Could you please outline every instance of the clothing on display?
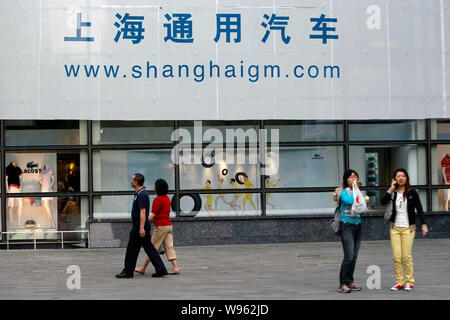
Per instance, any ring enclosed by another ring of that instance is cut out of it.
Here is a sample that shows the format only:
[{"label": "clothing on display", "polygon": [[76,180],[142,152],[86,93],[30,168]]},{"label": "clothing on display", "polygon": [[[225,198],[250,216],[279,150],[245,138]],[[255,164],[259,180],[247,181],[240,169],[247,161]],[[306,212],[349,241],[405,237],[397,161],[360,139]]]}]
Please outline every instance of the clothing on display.
[{"label": "clothing on display", "polygon": [[[14,197],[15,198],[11,197],[7,199],[7,206],[21,206],[22,204],[22,198]],[[10,185],[9,189],[9,193],[21,193],[21,192],[20,188],[17,188],[17,185],[13,184],[14,185]]]},{"label": "clothing on display", "polygon": [[54,172],[45,165],[42,171],[41,176],[41,192],[52,192],[52,188],[54,181]]},{"label": "clothing on display", "polygon": [[9,187],[13,185],[18,189],[20,189],[21,185],[20,177],[22,173],[22,170],[15,163],[11,162],[6,168],[6,174],[8,186]]},{"label": "clothing on display", "polygon": [[[52,189],[54,181],[54,174],[53,169],[52,171],[46,163],[41,172],[40,178],[41,188],[41,192],[52,192]],[[47,220],[49,221],[49,228],[56,228],[56,224],[53,218],[53,214],[52,205],[53,197],[42,197],[42,203],[44,208],[47,216]]]},{"label": "clothing on display", "polygon": [[[7,199],[7,208],[8,206],[7,214],[8,224],[9,228],[20,227],[22,222],[22,198],[16,197],[11,197]],[[5,175],[9,193],[21,193],[21,179],[22,171],[19,166],[15,162],[11,162],[6,168]]]},{"label": "clothing on display", "polygon": [[445,184],[450,184],[450,155],[448,154],[446,154],[444,158],[443,158],[441,162],[441,166],[443,170],[443,176]]},{"label": "clothing on display", "polygon": [[[450,184],[450,155],[446,154],[444,158],[441,160],[441,164],[444,182],[446,184]],[[448,212],[449,207],[450,195],[450,189],[444,189],[444,210]]]}]

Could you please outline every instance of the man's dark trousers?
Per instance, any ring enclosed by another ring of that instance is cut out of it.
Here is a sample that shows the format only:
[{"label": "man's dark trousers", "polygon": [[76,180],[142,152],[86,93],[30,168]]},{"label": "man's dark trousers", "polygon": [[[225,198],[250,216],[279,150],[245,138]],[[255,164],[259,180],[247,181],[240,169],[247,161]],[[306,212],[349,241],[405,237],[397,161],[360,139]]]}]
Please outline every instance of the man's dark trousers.
[{"label": "man's dark trousers", "polygon": [[125,261],[125,269],[124,271],[128,274],[132,275],[134,272],[141,247],[143,247],[156,271],[156,273],[161,274],[167,274],[167,271],[162,261],[158,252],[155,248],[151,242],[150,229],[150,225],[147,220],[144,226],[145,233],[145,237],[140,237],[139,231],[140,227],[140,223],[139,220],[133,220],[133,226],[130,232],[129,240],[126,252]]}]

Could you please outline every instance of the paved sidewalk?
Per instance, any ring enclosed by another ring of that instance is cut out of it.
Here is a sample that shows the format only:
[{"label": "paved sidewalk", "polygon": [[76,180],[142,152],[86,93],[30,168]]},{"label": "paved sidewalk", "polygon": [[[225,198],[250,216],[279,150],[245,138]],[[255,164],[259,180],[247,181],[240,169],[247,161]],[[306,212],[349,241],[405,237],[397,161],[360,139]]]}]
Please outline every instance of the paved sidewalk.
[{"label": "paved sidewalk", "polygon": [[[125,249],[117,249],[27,250],[0,251],[0,299],[191,299],[374,299],[450,299],[450,239],[426,240],[417,239],[414,245],[413,254],[415,270],[416,290],[412,292],[392,292],[388,289],[394,284],[394,275],[391,250],[389,241],[366,241],[362,243],[355,274],[355,279],[363,288],[362,292],[354,292],[346,295],[337,293],[339,267],[343,254],[340,242],[324,243],[308,243],[190,247],[176,247],[181,275],[158,278],[151,278],[152,268],[143,276],[138,274],[132,279],[116,279],[115,274],[122,271]],[[365,272],[370,265],[378,265],[381,270],[381,290],[369,290],[365,283],[370,275]],[[78,265],[81,271],[81,289],[68,290],[66,282],[70,274],[66,273],[68,265]],[[142,249],[138,262],[142,262],[145,256]],[[170,271],[170,263],[163,256],[163,260]]]}]

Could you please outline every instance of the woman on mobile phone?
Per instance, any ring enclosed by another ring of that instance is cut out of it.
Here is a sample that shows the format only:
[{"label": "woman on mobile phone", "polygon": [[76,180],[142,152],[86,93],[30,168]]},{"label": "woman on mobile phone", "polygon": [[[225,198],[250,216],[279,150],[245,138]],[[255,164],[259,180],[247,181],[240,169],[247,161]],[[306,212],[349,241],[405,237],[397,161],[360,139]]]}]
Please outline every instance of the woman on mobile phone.
[{"label": "woman on mobile phone", "polygon": [[[381,204],[386,205],[392,198],[392,215],[390,219],[390,234],[396,280],[396,284],[390,289],[394,291],[402,290],[411,291],[414,289],[414,284],[412,250],[416,228],[415,211],[417,211],[422,227],[422,233],[425,237],[428,233],[428,229],[423,216],[423,209],[417,191],[411,188],[409,176],[405,169],[397,169],[394,173],[394,177],[390,188],[381,200]],[[404,274],[403,267],[406,269]]]},{"label": "woman on mobile phone", "polygon": [[[349,293],[353,291],[360,291],[361,287],[355,284],[354,279],[354,273],[358,254],[362,238],[361,215],[366,213],[356,214],[352,213],[353,197],[353,183],[359,184],[359,176],[357,172],[350,169],[345,172],[343,176],[342,188],[341,188],[337,197],[341,218],[339,231],[344,253],[344,258],[342,262],[339,277],[340,285],[337,292],[344,293]],[[370,199],[366,198],[366,203],[370,202]]]}]

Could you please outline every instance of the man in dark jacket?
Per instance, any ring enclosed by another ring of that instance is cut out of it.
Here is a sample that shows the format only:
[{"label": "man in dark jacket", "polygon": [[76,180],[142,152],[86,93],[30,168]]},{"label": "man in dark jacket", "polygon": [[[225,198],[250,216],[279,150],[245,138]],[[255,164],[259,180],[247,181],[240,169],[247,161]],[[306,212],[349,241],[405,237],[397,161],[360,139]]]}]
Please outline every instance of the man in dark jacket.
[{"label": "man in dark jacket", "polygon": [[148,192],[143,185],[145,180],[143,174],[135,173],[131,180],[131,185],[135,190],[134,200],[133,202],[131,216],[133,222],[133,226],[130,233],[125,259],[125,267],[121,273],[116,275],[117,278],[132,278],[134,273],[140,249],[143,247],[156,271],[151,277],[160,277],[167,275],[167,271],[157,251],[151,242],[150,231],[150,224],[148,219],[150,208],[150,201]]}]

